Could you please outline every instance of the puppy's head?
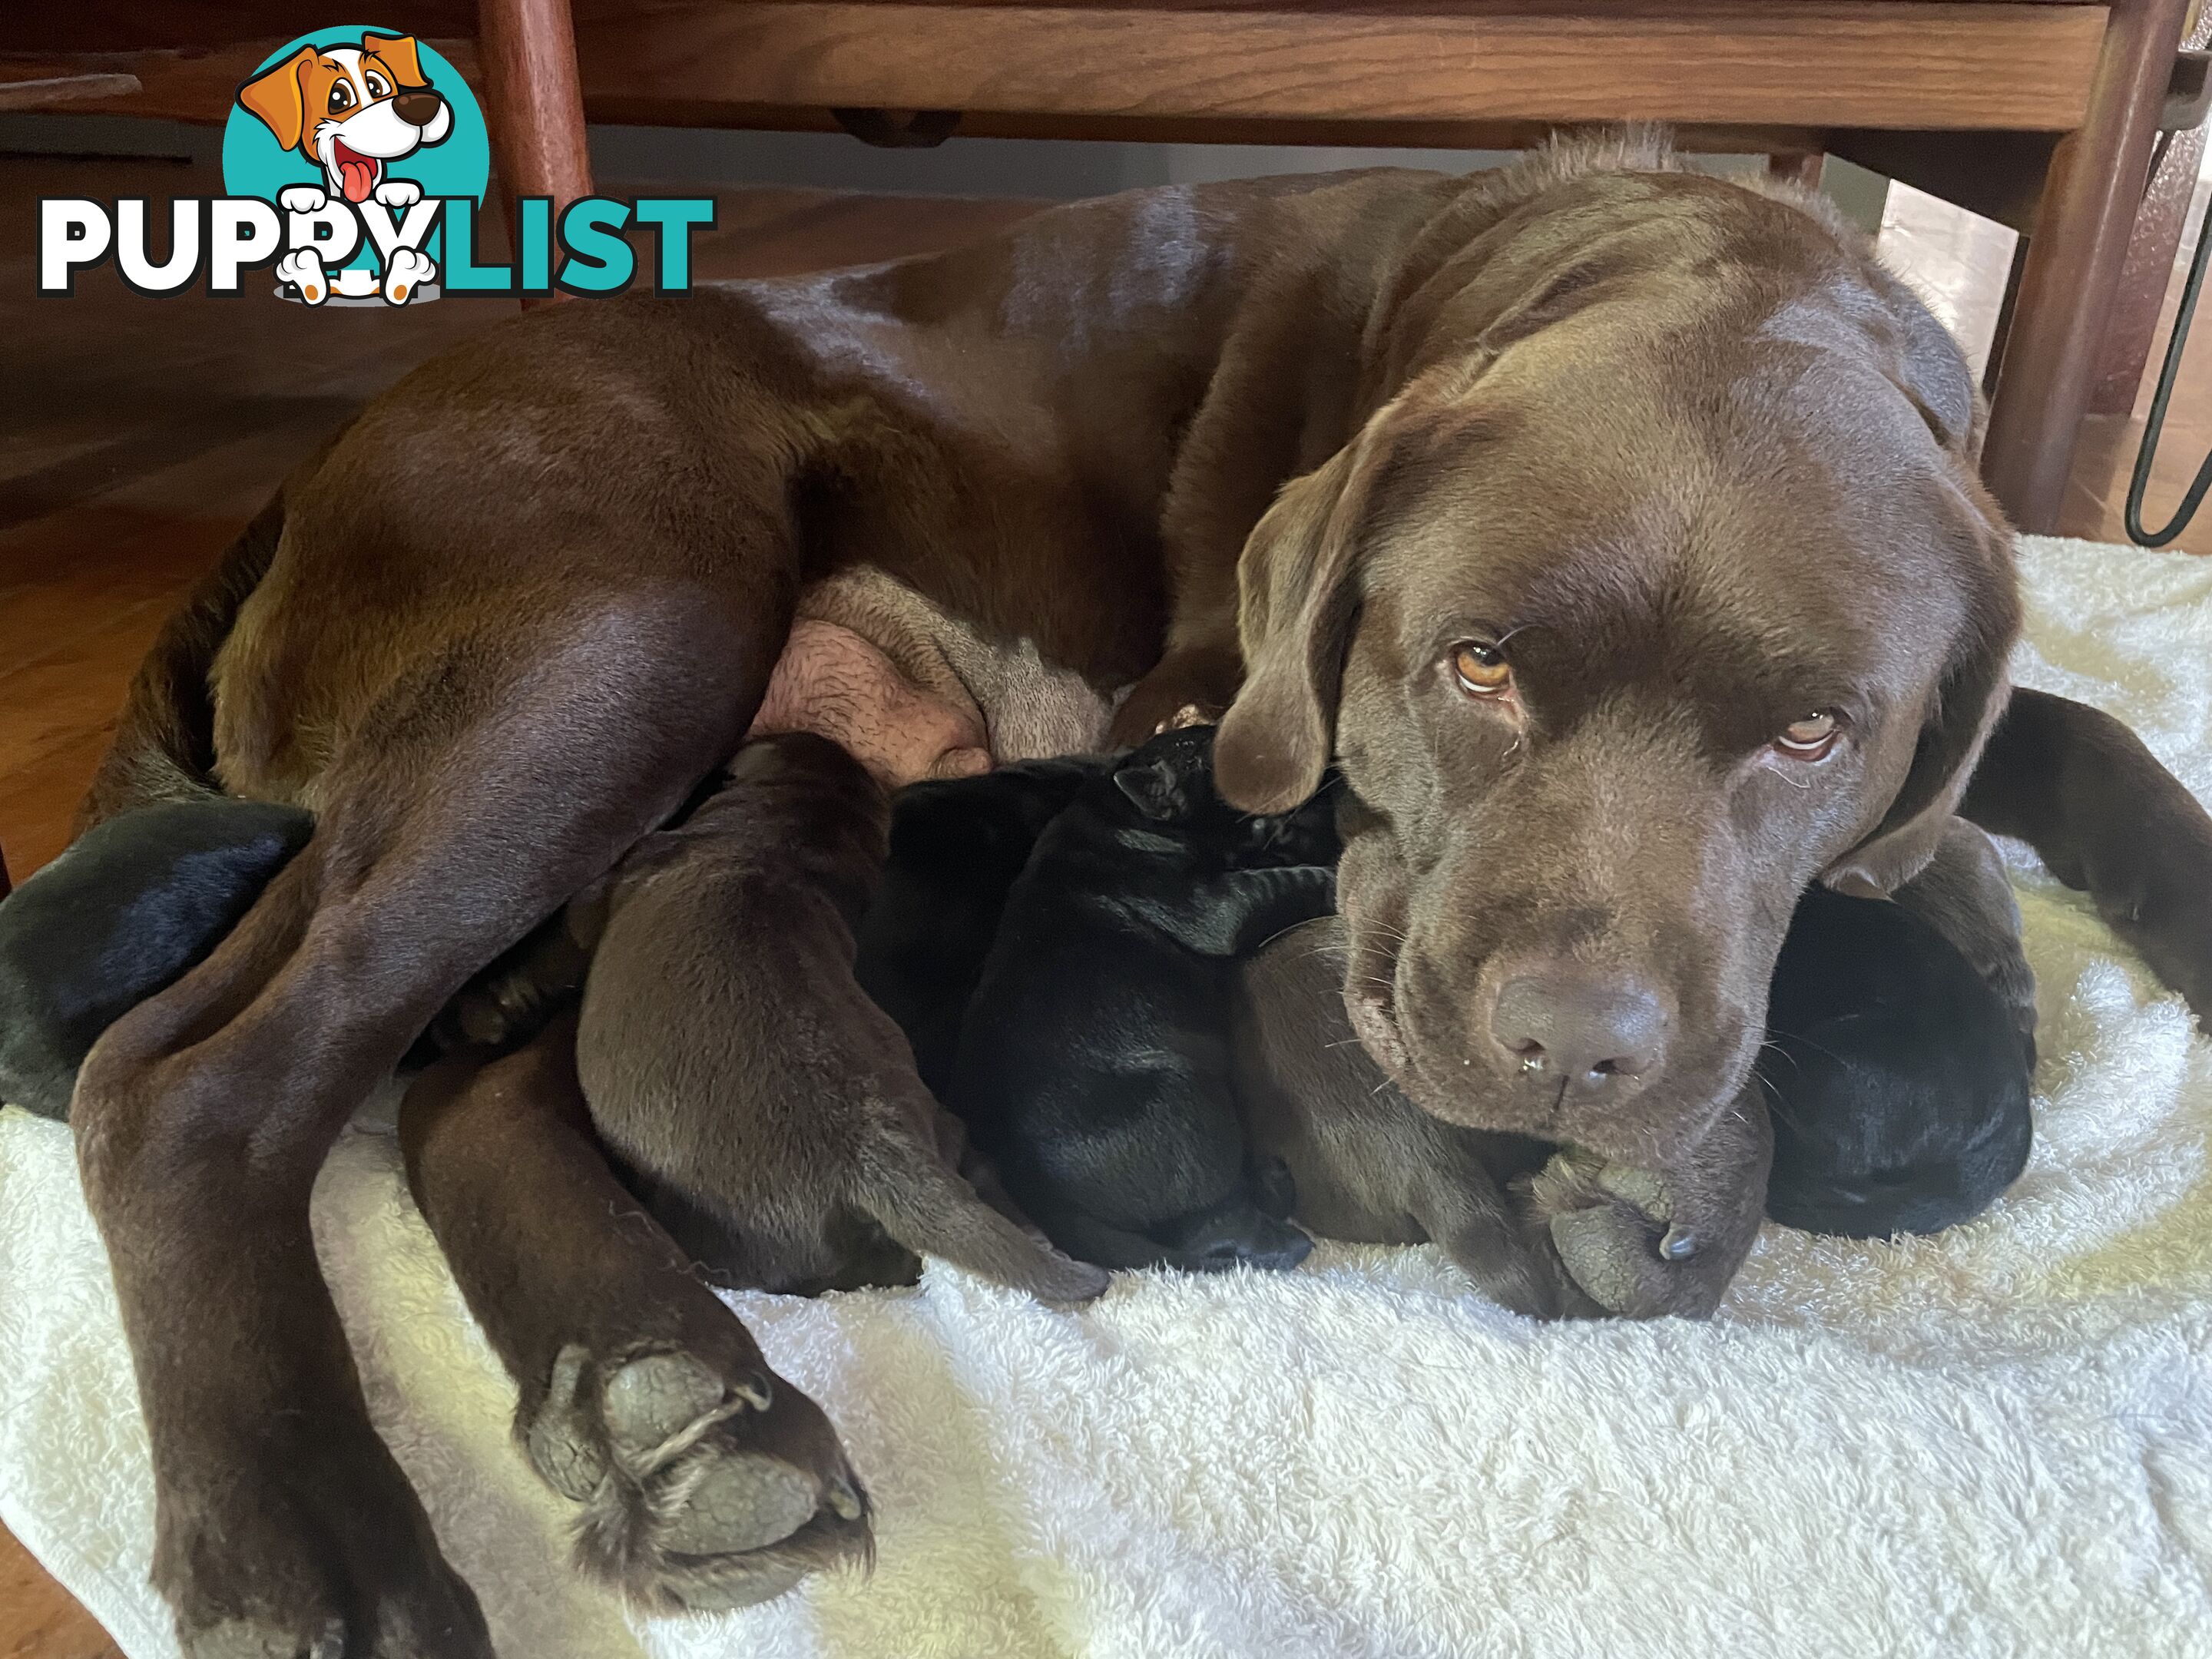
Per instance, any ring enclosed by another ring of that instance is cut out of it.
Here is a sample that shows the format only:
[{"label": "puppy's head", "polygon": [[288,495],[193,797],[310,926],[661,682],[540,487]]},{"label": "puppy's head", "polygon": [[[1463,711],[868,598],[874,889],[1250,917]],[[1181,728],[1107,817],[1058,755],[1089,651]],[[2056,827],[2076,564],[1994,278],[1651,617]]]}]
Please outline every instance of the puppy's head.
[{"label": "puppy's head", "polygon": [[1346,994],[1364,1043],[1424,1108],[1455,1122],[1559,1139],[1649,1167],[1692,1143],[1741,1087],[1760,1038],[1766,986],[1797,896],[1814,878],[1856,892],[1889,891],[1926,863],[2001,703],[2018,612],[2008,536],[1972,470],[1977,401],[1965,363],[1936,321],[1842,231],[1796,205],[1713,180],[1662,171],[1551,179],[1522,199],[1483,203],[1458,246],[1409,278],[1387,348],[1395,392],[1335,458],[1287,487],[1249,541],[1241,574],[1248,683],[1219,729],[1216,779],[1232,804],[1278,812],[1316,788],[1334,754],[1352,798],[1339,891],[1352,942]]},{"label": "puppy's head", "polygon": [[1218,792],[1213,779],[1213,727],[1194,726],[1173,730],[1155,737],[1115,765],[1109,779],[1127,814],[1149,829],[1191,845],[1231,866],[1319,865],[1333,862],[1337,855],[1333,805],[1317,789],[1285,814],[1261,816],[1236,808]]},{"label": "puppy's head", "polygon": [[298,150],[320,165],[333,191],[356,204],[367,200],[384,177],[386,163],[443,140],[452,131],[452,107],[423,74],[415,39],[366,33],[358,46],[306,46],[246,83],[239,90],[238,102],[263,122],[284,149]]}]

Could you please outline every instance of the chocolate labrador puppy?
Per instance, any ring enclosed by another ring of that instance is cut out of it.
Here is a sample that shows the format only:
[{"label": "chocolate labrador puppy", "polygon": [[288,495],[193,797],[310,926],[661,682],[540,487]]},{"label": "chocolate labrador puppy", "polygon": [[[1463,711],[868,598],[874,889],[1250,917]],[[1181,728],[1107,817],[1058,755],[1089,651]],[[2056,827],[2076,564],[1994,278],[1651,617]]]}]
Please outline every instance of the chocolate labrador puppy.
[{"label": "chocolate labrador puppy", "polygon": [[[640,842],[603,890],[574,905],[576,929],[596,936],[576,1029],[577,1072],[600,1133],[632,1187],[687,1251],[729,1284],[788,1293],[913,1280],[923,1252],[1051,1300],[1080,1301],[1104,1290],[1104,1273],[1056,1255],[979,1199],[945,1158],[959,1147],[957,1127],[916,1079],[906,1037],[854,983],[854,933],[884,867],[889,810],[881,788],[835,743],[796,732],[747,743],[717,788],[677,826]],[[681,1024],[665,1018],[669,985],[703,988]]]},{"label": "chocolate labrador puppy", "polygon": [[[886,782],[1050,753],[1138,741],[1187,707],[1227,708],[1217,743],[1222,793],[1245,811],[1294,808],[1337,761],[1355,806],[1340,881],[1360,1041],[1430,1110],[1589,1147],[1619,1192],[1707,1159],[1759,1041],[1766,982],[1796,896],[1810,880],[1893,891],[1933,859],[2004,696],[2016,607],[2007,532],[1975,476],[1975,383],[1941,325],[1843,224],[1788,191],[1692,175],[1642,142],[1554,149],[1490,179],[1388,171],[1170,189],[1053,210],[967,250],[858,271],[550,307],[469,341],[406,377],[295,473],[154,646],[87,805],[87,821],[206,789],[311,809],[317,830],[208,959],[111,1026],[82,1070],[71,1112],[88,1199],[112,1256],[156,1473],[156,1563],[187,1653],[483,1654],[482,1618],[374,1430],[307,1233],[306,1197],[331,1137],[457,991],[669,821],[738,747],[792,640],[928,705],[940,750]],[[527,1244],[544,1269],[510,1276],[480,1314],[496,1347],[538,1364],[580,1348],[576,1400],[596,1411],[641,1341],[683,1340],[705,1369],[739,1363],[665,1273],[665,1245],[620,1229],[585,1162],[539,1160],[553,1186],[518,1192],[489,1156],[453,1171],[498,1227],[450,1233],[449,1254]],[[2198,1004],[2212,1010],[2212,830],[2171,781],[2134,769],[2136,817],[2036,792],[2136,763],[2064,713],[2030,728],[1993,795]],[[1641,1215],[1613,1236],[1631,1313],[1671,1302]],[[758,1455],[807,1460],[793,1489],[830,1495],[837,1470],[821,1446],[754,1439]],[[814,1559],[804,1520],[755,1553],[768,1583]],[[835,719],[826,669],[770,725]],[[638,1514],[633,1560],[684,1519],[680,1504]],[[490,1109],[458,1144],[510,1146],[523,1129]],[[668,986],[662,1011],[678,1024],[708,988]],[[1735,1144],[1737,1209],[1760,1157]],[[581,1272],[566,1228],[595,1236]]]}]

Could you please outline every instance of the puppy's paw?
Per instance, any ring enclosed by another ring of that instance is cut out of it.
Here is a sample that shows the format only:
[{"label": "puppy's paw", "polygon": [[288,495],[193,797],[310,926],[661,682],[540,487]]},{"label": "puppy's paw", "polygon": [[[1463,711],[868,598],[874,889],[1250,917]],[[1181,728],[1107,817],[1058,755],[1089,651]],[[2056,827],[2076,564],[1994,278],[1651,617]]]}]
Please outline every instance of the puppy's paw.
[{"label": "puppy's paw", "polygon": [[434,279],[437,267],[428,257],[416,250],[402,248],[392,251],[383,275],[382,293],[388,304],[404,305],[422,285]]},{"label": "puppy's paw", "polygon": [[276,262],[273,270],[279,280],[294,287],[305,302],[312,306],[319,306],[329,297],[330,289],[323,263],[319,254],[312,249],[300,249],[286,254]]},{"label": "puppy's paw", "polygon": [[288,212],[307,214],[319,211],[327,205],[328,197],[320,186],[311,185],[295,185],[284,188],[279,192],[278,204]]},{"label": "puppy's paw", "polygon": [[1607,1162],[1569,1148],[1556,1155],[1532,1180],[1527,1191],[1532,1219],[1540,1224],[1565,1273],[1561,1310],[1571,1316],[1609,1316],[1643,1320],[1673,1315],[1705,1317],[1717,1306],[1729,1275],[1711,1273],[1700,1260],[1705,1243],[1692,1227],[1678,1222],[1673,1185],[1658,1173]]},{"label": "puppy's paw", "polygon": [[388,209],[405,209],[422,200],[422,187],[416,182],[402,179],[390,179],[376,186],[373,193],[374,199]]}]

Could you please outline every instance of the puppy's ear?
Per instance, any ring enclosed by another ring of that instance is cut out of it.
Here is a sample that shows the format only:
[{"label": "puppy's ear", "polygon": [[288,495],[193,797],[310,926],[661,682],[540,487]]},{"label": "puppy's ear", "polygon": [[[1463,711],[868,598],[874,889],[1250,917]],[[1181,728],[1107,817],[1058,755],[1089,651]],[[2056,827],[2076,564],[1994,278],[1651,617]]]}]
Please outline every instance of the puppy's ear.
[{"label": "puppy's ear", "polygon": [[304,46],[291,58],[272,67],[240,88],[236,100],[266,125],[283,149],[298,149],[304,140],[306,126],[305,70],[317,58],[314,48]]},{"label": "puppy's ear", "polygon": [[[1823,872],[1820,880],[1835,890],[1856,896],[1887,896],[1919,874],[1933,857],[1971,778],[1986,739],[2010,697],[2007,663],[2019,629],[2020,614],[2008,553],[1991,549],[1989,556],[2000,570],[1970,602],[1968,617],[1925,711],[1910,770],[1887,813],[1872,834]],[[1990,540],[1998,542],[2004,533],[1992,524]]]},{"label": "puppy's ear", "polygon": [[1186,813],[1192,804],[1188,786],[1170,760],[1163,756],[1135,762],[1117,768],[1112,775],[1115,787],[1150,820],[1165,822]]},{"label": "puppy's ear", "polygon": [[416,40],[411,36],[389,37],[366,32],[362,40],[364,52],[380,60],[392,73],[396,86],[401,88],[421,88],[430,84],[421,66]]},{"label": "puppy's ear", "polygon": [[1324,465],[1286,484],[1249,538],[1239,563],[1240,639],[1247,672],[1242,689],[1218,726],[1214,745],[1214,782],[1222,799],[1241,811],[1266,814],[1287,812],[1314,795],[1333,757],[1336,707],[1358,602],[1356,581],[1359,531],[1387,445],[1376,434],[1381,414]]}]

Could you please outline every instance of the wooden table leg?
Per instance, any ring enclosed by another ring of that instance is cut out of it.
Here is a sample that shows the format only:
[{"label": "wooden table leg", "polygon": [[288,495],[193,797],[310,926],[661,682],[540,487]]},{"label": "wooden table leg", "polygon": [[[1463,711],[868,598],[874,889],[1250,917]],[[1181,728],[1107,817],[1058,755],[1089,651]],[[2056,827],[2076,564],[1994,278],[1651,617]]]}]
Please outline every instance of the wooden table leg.
[{"label": "wooden table leg", "polygon": [[2104,325],[2120,279],[2174,52],[2179,45],[2188,0],[2114,0],[2084,125],[2059,144],[2048,170],[2000,373],[1984,455],[1984,473],[2000,503],[2020,529],[2046,533],[2054,528],[2100,356]]},{"label": "wooden table leg", "polygon": [[508,199],[508,224],[514,227],[513,198],[523,196],[550,196],[556,208],[592,193],[572,17],[568,0],[478,0],[479,31],[489,133],[501,187]]}]

